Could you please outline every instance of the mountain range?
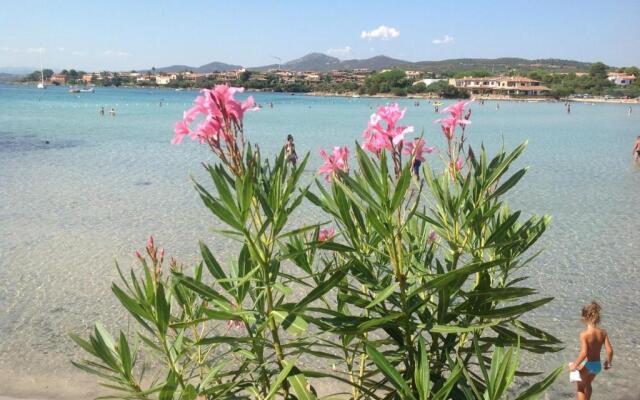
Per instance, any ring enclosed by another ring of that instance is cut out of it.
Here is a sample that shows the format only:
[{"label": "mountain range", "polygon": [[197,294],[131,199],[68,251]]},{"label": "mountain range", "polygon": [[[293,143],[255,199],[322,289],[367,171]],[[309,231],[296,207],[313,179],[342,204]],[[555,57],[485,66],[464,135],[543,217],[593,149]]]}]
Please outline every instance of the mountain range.
[{"label": "mountain range", "polygon": [[[293,71],[306,71],[325,72],[333,70],[344,70],[363,69],[376,70],[394,68],[401,68],[421,71],[440,72],[456,72],[472,70],[485,70],[496,73],[501,73],[516,69],[520,71],[527,71],[537,69],[544,69],[559,72],[586,71],[592,63],[571,60],[555,59],[533,59],[513,58],[509,57],[492,59],[476,58],[451,59],[436,61],[422,61],[414,62],[392,58],[387,56],[381,55],[365,59],[353,59],[343,60],[321,53],[311,53],[302,57],[280,64],[273,64],[246,68],[250,70],[261,71],[278,68]],[[191,71],[204,73],[220,71],[219,72],[241,69],[241,66],[217,62],[213,62],[199,67],[183,65],[175,65],[155,69],[160,72],[176,72]]]},{"label": "mountain range", "polygon": [[[483,70],[498,74],[508,72],[515,69],[522,72],[538,69],[543,69],[555,72],[568,72],[587,71],[591,63],[571,60],[555,59],[530,59],[508,57],[491,59],[479,58],[471,58],[451,59],[436,61],[421,61],[413,62],[380,55],[365,59],[350,59],[344,60],[321,53],[314,52],[296,59],[279,64],[273,64],[246,68],[253,71],[264,71],[279,68],[298,72],[305,71],[325,72],[333,70],[346,70],[361,69],[376,70],[398,68],[438,73],[447,72],[457,72],[475,70]],[[202,73],[231,71],[241,69],[243,66],[219,62],[212,62],[201,66],[177,65],[155,68],[155,72],[179,72],[190,71]],[[37,68],[15,67],[0,67],[0,73],[4,73],[3,80],[12,79],[31,72]]]}]

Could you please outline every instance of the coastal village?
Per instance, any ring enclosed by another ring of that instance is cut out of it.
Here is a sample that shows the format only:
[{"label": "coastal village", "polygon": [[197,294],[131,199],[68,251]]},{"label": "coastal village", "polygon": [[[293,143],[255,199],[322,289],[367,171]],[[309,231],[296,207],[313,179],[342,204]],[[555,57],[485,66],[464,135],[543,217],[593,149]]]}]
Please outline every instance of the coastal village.
[{"label": "coastal village", "polygon": [[[208,87],[220,83],[243,86],[250,90],[259,91],[302,92],[317,95],[328,95],[371,96],[388,94],[396,96],[435,98],[443,97],[510,98],[567,98],[569,94],[579,98],[592,96],[569,93],[561,95],[541,79],[534,79],[531,74],[524,76],[512,71],[511,75],[481,76],[475,75],[466,76],[393,68],[375,70],[363,68],[322,72],[314,71],[295,71],[282,68],[255,70],[240,68],[232,70],[208,72],[196,72],[188,70],[177,72],[158,71],[154,69],[147,71],[113,72],[109,71],[87,73],[73,70],[47,74],[46,84],[52,85],[119,86],[137,86],[166,87],[179,89]],[[612,89],[623,92],[628,88],[636,86],[636,74],[607,71],[598,78]],[[553,72],[547,74],[547,83],[551,79],[570,79],[589,79],[590,72]],[[629,100],[632,96],[622,95],[616,97]]]}]

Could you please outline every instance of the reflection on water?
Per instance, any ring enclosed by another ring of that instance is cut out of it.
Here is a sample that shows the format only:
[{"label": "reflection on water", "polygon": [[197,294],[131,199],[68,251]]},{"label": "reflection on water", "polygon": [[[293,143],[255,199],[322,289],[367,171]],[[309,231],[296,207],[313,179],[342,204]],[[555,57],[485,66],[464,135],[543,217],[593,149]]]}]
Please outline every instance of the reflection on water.
[{"label": "reflection on water", "polygon": [[[99,89],[93,95],[71,96],[61,88],[52,88],[45,93],[22,87],[0,85],[0,311],[0,394],[49,397],[54,386],[59,398],[88,398],[98,390],[94,380],[73,369],[68,360],[81,355],[65,334],[70,331],[86,333],[95,320],[127,330],[128,324],[110,291],[110,281],[116,279],[115,259],[125,268],[135,265],[133,253],[152,232],[169,253],[189,265],[197,261],[197,240],[204,239],[223,261],[233,255],[233,245],[211,233],[211,227],[220,227],[200,203],[189,177],[204,178],[200,162],[212,158],[204,148],[188,141],[177,147],[169,145],[173,123],[189,105],[196,93],[161,90]],[[540,288],[541,295],[554,295],[557,300],[530,315],[531,320],[565,341],[566,349],[559,353],[526,358],[527,367],[545,371],[574,359],[578,348],[579,312],[582,305],[594,298],[603,304],[604,326],[611,336],[617,353],[613,370],[600,375],[594,384],[596,393],[607,393],[610,399],[634,398],[640,390],[640,385],[634,377],[640,350],[637,289],[640,273],[637,206],[640,195],[640,170],[631,162],[630,153],[640,119],[640,112],[627,116],[627,106],[576,104],[568,116],[560,103],[502,103],[499,111],[489,102],[473,105],[473,123],[467,132],[474,146],[484,142],[491,152],[503,143],[510,149],[528,138],[530,144],[520,163],[532,167],[523,182],[510,196],[512,206],[539,214],[553,214],[552,227],[540,242],[544,251],[531,270],[530,285]],[[267,154],[279,151],[288,133],[294,135],[298,152],[312,151],[309,179],[319,164],[318,148],[352,144],[359,139],[371,111],[382,99],[320,98],[257,93],[256,101],[275,106],[247,116],[247,136]],[[431,106],[413,107],[413,100],[405,100],[408,123],[424,130],[428,145],[444,146]],[[572,387],[563,375],[548,398],[557,399],[572,398]],[[318,211],[307,206],[295,219],[319,221]],[[117,117],[99,116],[100,107],[117,109]]]}]

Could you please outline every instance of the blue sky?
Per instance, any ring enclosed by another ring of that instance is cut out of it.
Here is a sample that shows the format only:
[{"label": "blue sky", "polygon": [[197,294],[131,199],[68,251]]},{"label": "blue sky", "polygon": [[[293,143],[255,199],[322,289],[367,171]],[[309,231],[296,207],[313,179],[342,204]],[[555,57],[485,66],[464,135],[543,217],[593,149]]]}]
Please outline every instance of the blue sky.
[{"label": "blue sky", "polygon": [[197,66],[213,61],[253,66],[277,63],[273,56],[289,60],[313,51],[328,53],[342,59],[365,58],[381,54],[412,61],[467,57],[493,58],[507,56],[530,58],[562,58],[586,61],[601,61],[614,66],[640,65],[640,1],[550,1],[389,1],[331,1],[251,1],[162,1],[131,0],[87,1],[22,1],[3,1],[0,16],[0,66],[39,66],[39,49],[44,49],[45,65],[60,68],[128,70],[182,64]]}]

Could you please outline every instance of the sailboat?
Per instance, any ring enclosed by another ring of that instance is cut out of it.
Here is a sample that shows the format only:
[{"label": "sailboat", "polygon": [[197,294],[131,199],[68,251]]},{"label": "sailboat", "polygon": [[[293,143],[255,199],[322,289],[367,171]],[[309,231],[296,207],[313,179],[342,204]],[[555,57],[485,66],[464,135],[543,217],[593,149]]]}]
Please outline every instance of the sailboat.
[{"label": "sailboat", "polygon": [[44,83],[43,65],[42,62],[42,50],[40,51],[41,61],[41,81],[37,86],[38,89],[46,89],[46,87]]}]

